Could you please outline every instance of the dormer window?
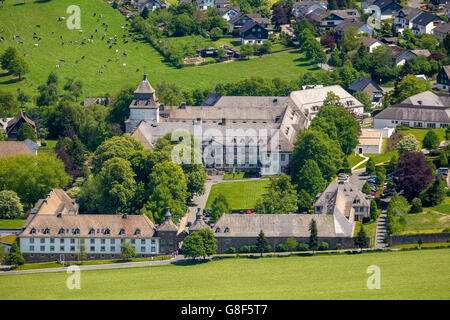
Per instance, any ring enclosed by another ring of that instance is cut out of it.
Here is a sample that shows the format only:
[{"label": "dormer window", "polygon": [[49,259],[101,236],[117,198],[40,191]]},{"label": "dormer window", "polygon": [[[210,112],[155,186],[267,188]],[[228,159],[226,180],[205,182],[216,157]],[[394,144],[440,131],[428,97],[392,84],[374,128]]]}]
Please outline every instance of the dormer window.
[{"label": "dormer window", "polygon": [[49,232],[50,232],[48,228],[47,228],[43,230],[43,234],[49,234]]},{"label": "dormer window", "polygon": [[136,235],[140,235],[141,233],[140,229],[136,229],[135,234]]},{"label": "dormer window", "polygon": [[119,235],[125,235],[125,230],[123,229],[121,229],[119,233]]},{"label": "dormer window", "polygon": [[220,233],[220,228],[216,228],[215,231],[215,233]]},{"label": "dormer window", "polygon": [[77,228],[72,232],[75,234],[80,234],[80,230]]},{"label": "dormer window", "polygon": [[109,229],[105,229],[104,232],[105,235],[109,235],[110,234],[110,230]]},{"label": "dormer window", "polygon": [[95,234],[95,229],[90,229],[89,234],[91,235]]},{"label": "dormer window", "polygon": [[36,229],[34,228],[33,227],[30,231],[30,234],[35,234],[36,233]]},{"label": "dormer window", "polygon": [[58,232],[58,234],[64,234],[65,232],[65,231],[62,227]]},{"label": "dormer window", "polygon": [[224,230],[224,233],[229,233],[230,231],[228,227],[227,226]]}]

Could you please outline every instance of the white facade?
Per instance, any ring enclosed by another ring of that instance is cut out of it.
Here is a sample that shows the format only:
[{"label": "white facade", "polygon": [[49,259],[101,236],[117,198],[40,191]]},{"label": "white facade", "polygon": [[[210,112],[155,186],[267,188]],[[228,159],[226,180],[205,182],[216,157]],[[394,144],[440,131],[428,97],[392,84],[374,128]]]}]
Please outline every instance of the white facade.
[{"label": "white facade", "polygon": [[120,255],[121,251],[121,244],[123,240],[135,247],[137,255],[143,254],[150,255],[157,255],[159,252],[159,238],[139,239],[107,238],[79,238],[57,237],[53,238],[47,237],[20,237],[20,249],[23,253],[32,254],[57,254],[76,254],[80,252],[80,245],[84,245],[86,254],[115,254]]},{"label": "white facade", "polygon": [[449,124],[444,122],[438,122],[416,121],[405,120],[397,119],[399,120],[384,119],[380,119],[374,118],[374,128],[380,129],[388,127],[389,128],[394,128],[399,125],[406,126],[424,128],[445,128],[449,126]]}]

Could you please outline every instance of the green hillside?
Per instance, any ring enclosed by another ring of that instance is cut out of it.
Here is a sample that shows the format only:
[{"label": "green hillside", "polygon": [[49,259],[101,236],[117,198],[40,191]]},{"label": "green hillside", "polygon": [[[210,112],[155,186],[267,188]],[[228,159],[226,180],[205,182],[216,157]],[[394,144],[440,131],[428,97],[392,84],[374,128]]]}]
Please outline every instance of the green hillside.
[{"label": "green hillside", "polygon": [[[318,70],[299,52],[284,53],[252,60],[177,69],[166,64],[163,57],[147,43],[139,40],[134,42],[123,27],[128,23],[124,17],[107,3],[100,0],[44,0],[26,1],[25,5],[21,0],[6,0],[0,11],[0,37],[5,38],[0,43],[0,53],[10,46],[14,46],[30,63],[30,72],[26,75],[24,80],[19,82],[4,73],[0,75],[0,89],[11,91],[21,88],[29,94],[36,94],[38,85],[44,83],[50,71],[55,71],[62,81],[67,77],[74,77],[83,81],[84,87],[84,96],[92,96],[101,95],[106,92],[113,94],[126,85],[135,86],[141,80],[143,71],[147,72],[152,84],[163,81],[176,83],[184,89],[197,88],[207,88],[216,83],[240,80],[251,76],[278,77],[285,79],[297,79],[300,70]],[[68,29],[66,23],[69,16],[66,12],[69,5],[79,5],[81,12],[81,31]],[[106,40],[117,35],[117,45],[110,48]],[[84,38],[89,38],[93,35],[93,43],[80,44]],[[41,40],[33,39],[34,31]],[[66,21],[58,21],[58,17],[65,17]],[[103,23],[109,26],[106,32]],[[105,33],[105,40],[100,40]],[[13,39],[16,34],[21,37]],[[127,56],[122,55],[126,49]],[[58,70],[55,65],[61,65]],[[102,18],[97,22],[101,13]],[[101,75],[96,72],[103,71]]]}]

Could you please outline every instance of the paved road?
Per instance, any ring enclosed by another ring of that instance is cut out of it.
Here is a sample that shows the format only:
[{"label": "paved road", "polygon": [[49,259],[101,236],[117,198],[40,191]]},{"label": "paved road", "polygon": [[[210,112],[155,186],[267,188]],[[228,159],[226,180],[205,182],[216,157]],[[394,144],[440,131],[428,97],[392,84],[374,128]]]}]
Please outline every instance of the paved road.
[{"label": "paved road", "polygon": [[[163,265],[167,265],[175,263],[179,263],[186,260],[181,254],[169,260],[151,261],[140,262],[120,263],[97,265],[78,266],[81,271],[92,270],[112,269],[125,268],[143,267]],[[0,275],[21,274],[45,273],[52,272],[66,272],[68,267],[60,268],[34,269],[30,270],[12,271],[0,271]],[[8,265],[4,267],[9,267]]]},{"label": "paved road", "polygon": [[361,190],[364,184],[367,180],[369,176],[364,176],[363,173],[365,172],[365,168],[361,169],[355,170],[352,172],[352,174],[349,179],[349,181],[355,185]]}]

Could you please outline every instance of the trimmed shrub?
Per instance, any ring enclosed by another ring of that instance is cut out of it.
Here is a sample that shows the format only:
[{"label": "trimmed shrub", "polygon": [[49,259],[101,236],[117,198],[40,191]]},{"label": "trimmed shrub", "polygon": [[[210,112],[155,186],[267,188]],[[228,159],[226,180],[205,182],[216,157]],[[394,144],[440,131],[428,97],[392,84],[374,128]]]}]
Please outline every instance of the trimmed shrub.
[{"label": "trimmed shrub", "polygon": [[278,244],[276,247],[276,251],[279,252],[284,252],[288,251],[287,245],[284,243],[280,243],[282,244]]},{"label": "trimmed shrub", "polygon": [[299,251],[308,251],[309,249],[309,245],[306,243],[299,243],[297,249]]},{"label": "trimmed shrub", "polygon": [[321,251],[328,250],[329,246],[330,245],[326,242],[324,241],[320,243],[319,247],[319,251]]},{"label": "trimmed shrub", "polygon": [[232,247],[229,247],[228,249],[228,253],[233,254],[237,253],[236,252],[236,248]]},{"label": "trimmed shrub", "polygon": [[412,205],[410,209],[409,213],[418,213],[422,212],[422,203],[420,199],[416,197],[412,201]]}]

